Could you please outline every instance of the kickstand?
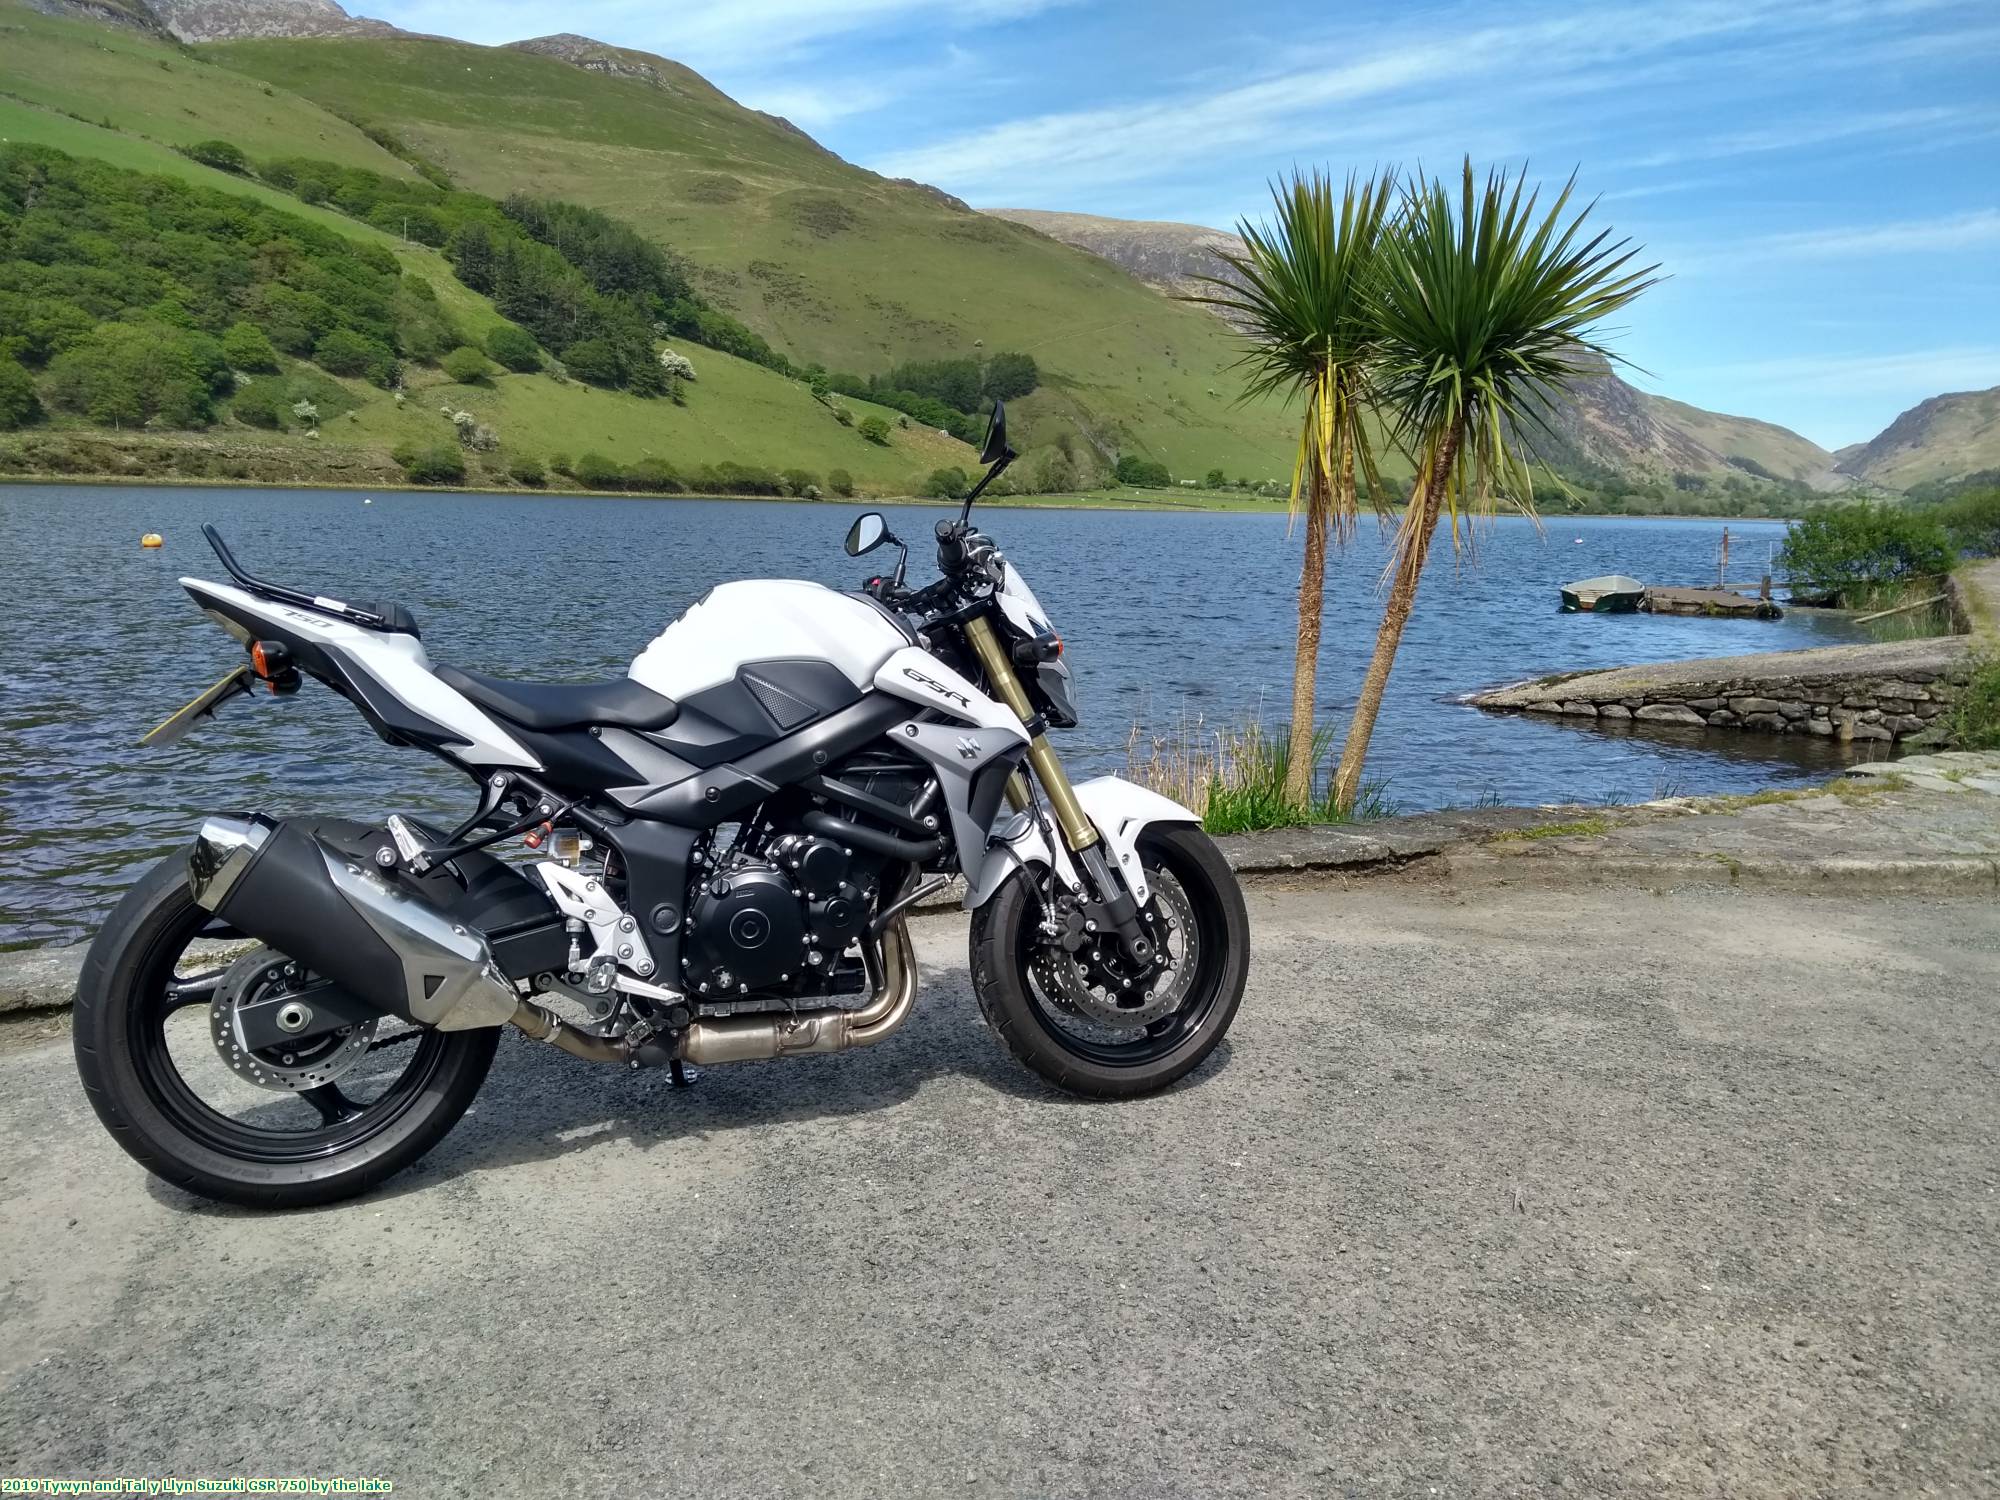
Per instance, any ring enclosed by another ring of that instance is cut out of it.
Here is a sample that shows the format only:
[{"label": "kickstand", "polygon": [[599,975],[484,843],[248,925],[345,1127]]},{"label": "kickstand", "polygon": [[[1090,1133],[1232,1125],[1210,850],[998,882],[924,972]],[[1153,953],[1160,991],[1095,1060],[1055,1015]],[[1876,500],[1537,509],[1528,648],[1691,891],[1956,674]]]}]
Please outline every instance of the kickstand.
[{"label": "kickstand", "polygon": [[691,1088],[701,1075],[697,1070],[689,1068],[678,1058],[670,1059],[670,1075],[672,1086],[676,1088]]}]

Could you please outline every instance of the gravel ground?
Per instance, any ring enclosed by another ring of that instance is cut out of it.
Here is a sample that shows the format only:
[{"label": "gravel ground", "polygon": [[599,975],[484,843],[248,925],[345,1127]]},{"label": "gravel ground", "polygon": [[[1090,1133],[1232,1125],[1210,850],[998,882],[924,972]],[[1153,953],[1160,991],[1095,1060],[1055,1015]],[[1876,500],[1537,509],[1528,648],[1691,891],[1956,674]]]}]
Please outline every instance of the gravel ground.
[{"label": "gravel ground", "polygon": [[2000,1024],[2000,910],[1991,896],[1842,896],[1722,889],[1478,889],[1410,877],[1251,894],[1258,946],[1246,1008],[1218,1060],[1163,1098],[1090,1106],[1047,1094],[987,1035],[965,990],[962,922],[921,923],[927,988],[909,1029],[872,1052],[710,1071],[690,1095],[508,1039],[478,1108],[428,1160],[370,1200],[286,1217],[215,1208],[153,1183],[95,1125],[59,1038],[0,1057],[0,1474],[381,1475],[414,1496],[1349,1495],[1991,1495],[2000,1491]]}]

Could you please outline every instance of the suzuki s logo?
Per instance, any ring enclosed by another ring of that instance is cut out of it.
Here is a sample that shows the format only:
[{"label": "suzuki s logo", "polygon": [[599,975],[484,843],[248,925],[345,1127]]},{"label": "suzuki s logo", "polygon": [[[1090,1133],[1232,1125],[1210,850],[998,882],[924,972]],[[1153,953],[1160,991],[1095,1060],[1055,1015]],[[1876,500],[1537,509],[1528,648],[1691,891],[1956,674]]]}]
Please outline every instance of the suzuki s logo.
[{"label": "suzuki s logo", "polygon": [[902,670],[905,676],[938,694],[968,709],[972,706],[967,696],[908,666]]},{"label": "suzuki s logo", "polygon": [[961,757],[969,761],[978,759],[981,753],[981,748],[977,740],[969,736],[961,736],[957,742],[957,750]]}]

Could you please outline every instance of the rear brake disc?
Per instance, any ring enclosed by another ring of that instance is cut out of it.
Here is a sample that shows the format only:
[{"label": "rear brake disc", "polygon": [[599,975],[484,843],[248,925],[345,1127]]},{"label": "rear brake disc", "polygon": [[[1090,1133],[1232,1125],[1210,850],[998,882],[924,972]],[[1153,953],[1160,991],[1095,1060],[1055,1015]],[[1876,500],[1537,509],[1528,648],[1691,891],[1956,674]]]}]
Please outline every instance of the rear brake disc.
[{"label": "rear brake disc", "polygon": [[240,1023],[239,1008],[250,1003],[274,1001],[290,990],[301,989],[309,977],[298,963],[266,946],[259,946],[234,961],[225,973],[210,1004],[211,1039],[221,1060],[243,1080],[272,1091],[298,1093],[321,1087],[345,1074],[367,1055],[380,1021],[375,1019],[320,1035],[298,1044],[252,1049],[246,1044]]}]

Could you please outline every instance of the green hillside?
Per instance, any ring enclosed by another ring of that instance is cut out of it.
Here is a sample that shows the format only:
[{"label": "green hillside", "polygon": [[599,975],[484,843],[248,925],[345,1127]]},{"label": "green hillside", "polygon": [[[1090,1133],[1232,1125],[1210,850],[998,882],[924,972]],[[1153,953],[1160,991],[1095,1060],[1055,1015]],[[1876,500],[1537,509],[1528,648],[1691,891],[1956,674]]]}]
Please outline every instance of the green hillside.
[{"label": "green hillside", "polygon": [[1044,371],[1044,387],[1015,409],[1021,435],[1038,447],[1066,429],[1105,458],[1138,449],[1180,471],[1278,472],[1289,456],[1286,414],[1274,407],[1237,407],[1231,336],[1199,310],[1167,301],[1119,269],[1020,227],[969,213],[928,189],[890,182],[845,163],[782,124],[738,106],[684,70],[662,71],[662,83],[590,73],[554,57],[440,41],[337,38],[230,43],[198,49],[202,55],[393,131],[467,187],[499,196],[517,189],[563,197],[616,214],[688,259],[704,292],[798,361],[868,375],[904,359],[973,354],[979,346],[1029,352]]}]

